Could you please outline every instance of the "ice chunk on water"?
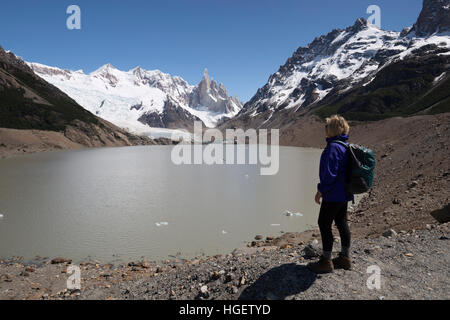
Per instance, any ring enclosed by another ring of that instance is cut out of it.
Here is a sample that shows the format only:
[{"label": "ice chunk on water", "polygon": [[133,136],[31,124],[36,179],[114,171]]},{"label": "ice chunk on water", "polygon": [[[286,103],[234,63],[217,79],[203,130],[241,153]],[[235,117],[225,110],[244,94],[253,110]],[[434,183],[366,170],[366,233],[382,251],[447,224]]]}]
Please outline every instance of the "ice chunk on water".
[{"label": "ice chunk on water", "polygon": [[298,212],[297,213],[293,213],[289,211],[285,211],[285,216],[291,217],[292,216],[303,217],[303,214]]},{"label": "ice chunk on water", "polygon": [[3,219],[4,217],[4,215],[2,214],[0,214],[0,219]]},{"label": "ice chunk on water", "polygon": [[222,234],[227,234],[228,232],[224,230],[222,230]]},{"label": "ice chunk on water", "polygon": [[166,226],[168,225],[168,222],[156,222],[155,224],[157,227]]},{"label": "ice chunk on water", "polygon": [[269,226],[276,227],[281,226],[281,224],[272,224]]}]

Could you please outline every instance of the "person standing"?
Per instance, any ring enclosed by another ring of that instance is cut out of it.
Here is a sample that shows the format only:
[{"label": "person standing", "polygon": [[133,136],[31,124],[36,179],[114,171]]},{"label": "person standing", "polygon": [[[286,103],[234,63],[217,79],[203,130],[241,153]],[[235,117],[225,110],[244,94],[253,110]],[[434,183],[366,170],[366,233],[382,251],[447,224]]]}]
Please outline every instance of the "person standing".
[{"label": "person standing", "polygon": [[[341,142],[348,143],[350,128],[346,120],[342,116],[335,115],[326,119],[326,123],[325,130],[327,145],[321,156],[319,173],[320,181],[317,187],[318,190],[315,197],[315,202],[321,205],[318,222],[322,240],[323,253],[319,261],[308,264],[307,266],[310,271],[317,273],[328,273],[333,272],[334,268],[342,268],[346,270],[351,270],[350,247],[351,235],[347,220],[347,212],[348,202],[353,200],[353,196],[346,191],[345,183],[346,179],[346,171],[348,159],[347,148]],[[338,230],[341,240],[341,251],[338,256],[332,260],[333,239],[332,226],[333,220]]]}]

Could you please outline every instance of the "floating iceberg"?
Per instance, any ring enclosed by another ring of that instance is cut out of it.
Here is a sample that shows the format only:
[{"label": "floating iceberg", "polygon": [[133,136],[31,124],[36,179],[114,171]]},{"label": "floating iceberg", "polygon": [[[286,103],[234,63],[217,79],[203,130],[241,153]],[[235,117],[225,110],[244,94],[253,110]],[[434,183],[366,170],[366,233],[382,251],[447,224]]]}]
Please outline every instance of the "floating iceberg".
[{"label": "floating iceberg", "polygon": [[293,213],[289,211],[286,211],[285,214],[285,216],[289,216],[288,217],[292,216],[303,217],[303,214],[298,212],[299,213]]},{"label": "floating iceberg", "polygon": [[2,214],[0,214],[0,219],[3,219],[4,217],[4,215]]}]

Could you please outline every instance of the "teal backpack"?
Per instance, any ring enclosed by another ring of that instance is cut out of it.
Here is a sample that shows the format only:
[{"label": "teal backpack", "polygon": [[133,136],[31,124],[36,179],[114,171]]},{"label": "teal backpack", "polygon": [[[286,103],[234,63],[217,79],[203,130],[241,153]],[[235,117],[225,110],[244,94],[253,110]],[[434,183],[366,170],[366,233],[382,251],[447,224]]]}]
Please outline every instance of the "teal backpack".
[{"label": "teal backpack", "polygon": [[368,192],[371,188],[373,184],[374,170],[376,162],[374,154],[371,149],[361,146],[353,144],[347,144],[341,141],[337,140],[333,143],[338,143],[346,147],[349,154],[346,181],[346,188],[348,193],[353,194],[360,194]]}]

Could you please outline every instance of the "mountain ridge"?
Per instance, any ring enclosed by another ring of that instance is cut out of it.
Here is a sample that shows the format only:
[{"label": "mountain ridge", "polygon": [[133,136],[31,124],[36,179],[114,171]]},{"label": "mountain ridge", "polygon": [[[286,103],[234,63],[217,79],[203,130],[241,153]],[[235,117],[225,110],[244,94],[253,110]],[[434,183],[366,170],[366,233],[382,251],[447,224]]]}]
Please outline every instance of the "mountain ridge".
[{"label": "mountain ridge", "polygon": [[[18,129],[22,130],[22,149],[29,142],[45,148],[55,146],[63,148],[69,148],[75,145],[87,147],[116,146],[155,144],[153,140],[146,137],[135,136],[94,115],[83,108],[67,95],[56,87],[37,76],[23,60],[11,52],[7,52],[0,46],[0,128],[3,128],[2,132],[6,134],[12,130]],[[43,141],[56,138],[60,142]],[[5,140],[3,147],[9,148],[8,141]],[[56,132],[60,135],[47,134],[48,132]],[[46,136],[42,141],[36,136]],[[37,131],[42,132],[36,135]]]},{"label": "mountain ridge", "polygon": [[[219,126],[223,129],[230,127],[275,128],[283,128],[295,125],[299,117],[309,114],[314,114],[324,117],[334,113],[341,113],[355,120],[374,120],[394,116],[403,116],[422,112],[450,112],[450,107],[445,91],[448,86],[446,82],[448,78],[448,57],[450,53],[450,30],[448,32],[450,0],[424,0],[424,6],[415,24],[401,32],[383,30],[369,23],[364,18],[358,18],[353,25],[343,29],[335,29],[325,35],[317,37],[309,44],[298,48],[293,54],[269,79],[244,106],[240,112],[233,119],[223,122]],[[359,98],[364,98],[369,107],[357,102]],[[420,100],[432,101],[427,104],[419,105]],[[422,66],[420,61],[427,61],[430,66]],[[439,107],[432,107],[431,102],[438,103]],[[395,83],[396,75],[400,83]],[[416,100],[409,99],[412,94]],[[384,84],[391,83],[389,88]],[[415,65],[415,71],[410,68]],[[408,103],[414,105],[409,108]],[[371,107],[370,102],[376,105]]]},{"label": "mountain ridge", "polygon": [[191,85],[179,76],[172,76],[157,70],[146,70],[140,67],[136,67],[128,71],[121,71],[110,64],[106,64],[89,74],[79,71],[65,70],[36,63],[27,63],[36,74],[65,92],[86,109],[94,113],[100,117],[132,132],[145,133],[151,128],[192,129],[194,121],[201,121],[208,127],[213,127],[222,118],[229,118],[237,114],[242,107],[242,104],[237,97],[231,97],[223,84],[209,78],[209,74],[206,68],[202,79],[198,86]]}]

